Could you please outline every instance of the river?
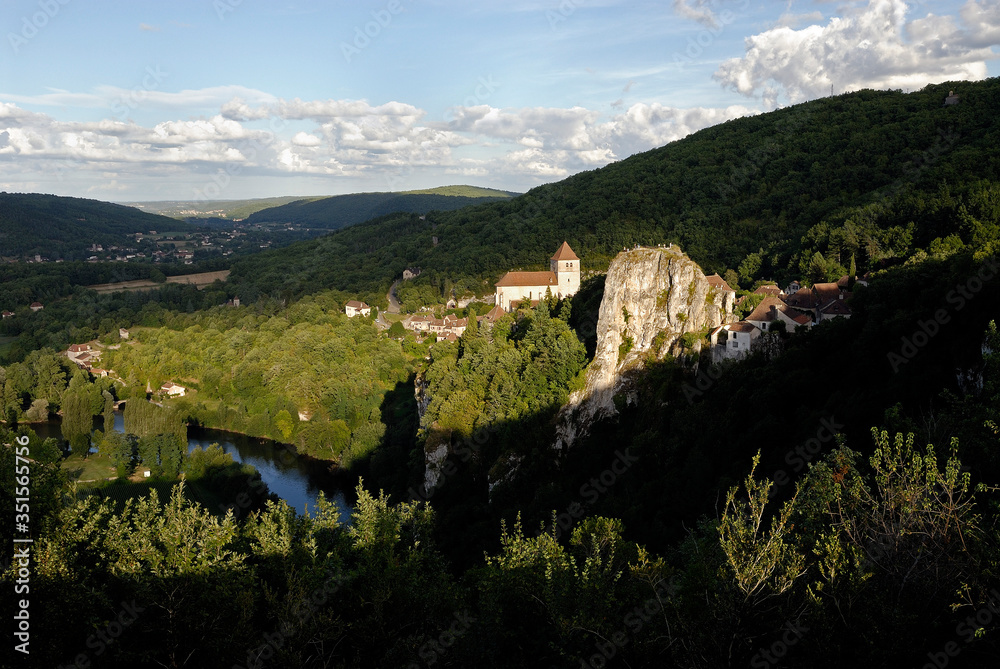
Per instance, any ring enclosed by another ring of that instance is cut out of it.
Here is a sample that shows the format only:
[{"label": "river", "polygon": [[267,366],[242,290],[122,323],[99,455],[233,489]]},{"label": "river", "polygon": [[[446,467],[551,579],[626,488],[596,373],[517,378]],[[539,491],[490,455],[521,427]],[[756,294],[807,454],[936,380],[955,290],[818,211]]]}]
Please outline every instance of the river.
[{"label": "river", "polygon": [[[270,491],[283,499],[300,513],[306,513],[307,509],[314,510],[320,491],[337,503],[342,512],[342,519],[347,521],[351,511],[343,491],[343,483],[330,472],[326,463],[312,458],[296,455],[282,444],[266,439],[199,427],[189,427],[187,431],[189,452],[195,448],[217,444],[237,462],[250,464],[257,469]],[[59,420],[44,423],[30,424],[31,428],[42,438],[52,437],[62,439]],[[115,412],[115,431],[124,432],[124,420],[121,412]],[[103,429],[103,418],[98,425]]]}]

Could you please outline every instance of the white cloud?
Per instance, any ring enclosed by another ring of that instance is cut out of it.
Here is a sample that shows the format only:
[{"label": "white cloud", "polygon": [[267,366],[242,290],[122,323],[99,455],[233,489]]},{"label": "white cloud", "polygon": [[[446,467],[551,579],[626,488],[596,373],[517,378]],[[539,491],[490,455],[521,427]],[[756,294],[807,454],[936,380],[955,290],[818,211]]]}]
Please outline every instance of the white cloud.
[{"label": "white cloud", "polygon": [[[678,109],[657,104],[636,104],[613,116],[585,108],[494,108],[487,105],[454,108],[447,121],[428,120],[425,110],[396,100],[375,106],[363,100],[285,100],[274,98],[257,105],[235,96],[217,106],[218,112],[205,118],[169,119],[150,125],[114,119],[83,123],[61,121],[7,102],[0,103],[0,180],[57,179],[64,184],[79,182],[78,191],[141,187],[142,179],[159,184],[165,179],[193,181],[202,185],[223,171],[235,177],[253,175],[313,175],[384,180],[401,171],[419,171],[445,183],[448,173],[495,180],[496,185],[528,187],[596,167],[663,144],[724,120],[753,113],[748,107]],[[127,179],[107,177],[111,174],[127,175]]]},{"label": "white cloud", "polygon": [[995,2],[969,0],[962,11],[963,29],[957,26],[953,17],[942,17],[929,14],[917,20],[906,21],[907,5],[903,0],[870,0],[865,7],[847,10],[844,16],[831,18],[825,25],[814,25],[798,30],[787,27],[778,27],[747,38],[745,56],[724,61],[713,76],[725,86],[747,96],[761,96],[768,106],[775,106],[781,94],[793,103],[828,95],[832,89],[836,93],[865,88],[917,88],[934,81],[982,79],[987,75],[986,60],[996,57],[985,44],[1000,30],[1000,13]]},{"label": "white cloud", "polygon": [[292,139],[292,143],[297,146],[306,147],[312,147],[319,146],[322,142],[317,136],[304,132],[297,132]]},{"label": "white cloud", "polygon": [[960,12],[963,21],[968,28],[969,33],[966,44],[971,47],[988,47],[1000,44],[1000,3],[995,0],[968,0]]}]

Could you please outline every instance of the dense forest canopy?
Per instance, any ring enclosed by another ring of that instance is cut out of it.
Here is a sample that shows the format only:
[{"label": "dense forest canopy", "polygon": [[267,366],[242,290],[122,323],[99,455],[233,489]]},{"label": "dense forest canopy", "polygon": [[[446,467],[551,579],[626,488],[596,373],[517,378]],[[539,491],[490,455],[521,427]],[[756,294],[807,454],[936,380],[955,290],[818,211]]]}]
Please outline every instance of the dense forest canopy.
[{"label": "dense forest canopy", "polygon": [[159,232],[187,232],[194,229],[190,224],[163,216],[143,212],[135,208],[100,201],[40,194],[0,193],[0,256],[7,258],[31,257],[38,254],[49,259],[82,260],[90,256],[89,247],[94,244],[126,247],[134,245],[136,233],[148,234],[152,230]]},{"label": "dense forest canopy", "polygon": [[317,198],[308,198],[261,210],[248,216],[247,223],[290,223],[321,230],[333,230],[350,226],[376,217],[398,212],[422,214],[432,211],[450,211],[476,204],[480,204],[509,198],[514,194],[503,191],[465,186],[454,186],[419,191],[364,193]]}]

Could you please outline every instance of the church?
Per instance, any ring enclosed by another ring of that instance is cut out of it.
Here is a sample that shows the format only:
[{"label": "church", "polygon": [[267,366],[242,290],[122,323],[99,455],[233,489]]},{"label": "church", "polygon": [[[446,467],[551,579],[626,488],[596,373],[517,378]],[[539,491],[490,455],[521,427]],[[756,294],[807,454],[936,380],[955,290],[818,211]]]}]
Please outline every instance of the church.
[{"label": "church", "polygon": [[516,272],[509,272],[495,284],[496,288],[495,304],[505,311],[511,311],[515,303],[526,300],[530,302],[535,302],[544,297],[547,291],[557,298],[564,298],[575,294],[580,288],[581,267],[580,260],[565,240],[550,260],[550,271]]}]

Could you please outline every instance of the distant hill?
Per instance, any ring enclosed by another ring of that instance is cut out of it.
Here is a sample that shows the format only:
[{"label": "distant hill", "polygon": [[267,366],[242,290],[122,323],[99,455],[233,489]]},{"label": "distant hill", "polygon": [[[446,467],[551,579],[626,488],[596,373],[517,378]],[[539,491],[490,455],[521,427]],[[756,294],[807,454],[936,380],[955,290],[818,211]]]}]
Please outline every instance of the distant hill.
[{"label": "distant hill", "polygon": [[[333,287],[377,300],[405,267],[420,266],[425,272],[415,283],[437,291],[470,288],[481,294],[507,269],[541,269],[561,242],[567,239],[587,269],[605,267],[624,246],[675,242],[708,272],[738,270],[741,281],[835,274],[855,259],[860,272],[946,252],[991,236],[1000,216],[995,197],[1000,188],[1000,154],[996,149],[1000,131],[1000,78],[973,82],[945,82],[914,92],[863,90],[720,124],[656,149],[534,189],[519,197],[459,211],[434,213],[423,220],[408,214],[390,215],[313,240],[237,261],[229,281],[253,286],[262,293],[296,294]],[[943,102],[953,88],[961,103],[946,107]]]},{"label": "distant hill", "polygon": [[262,198],[239,200],[127,202],[123,203],[149,213],[164,215],[179,219],[195,218],[209,218],[235,220],[241,220],[260,210],[275,207],[297,201],[307,201],[320,199],[315,197],[283,196],[282,197]]},{"label": "distant hill", "polygon": [[0,256],[7,258],[31,257],[37,254],[52,260],[69,260],[84,259],[89,255],[88,250],[92,244],[126,247],[135,242],[135,233],[149,234],[153,230],[160,232],[187,232],[195,229],[191,225],[168,217],[147,213],[132,207],[87,199],[40,194],[18,194],[0,192]]},{"label": "distant hill", "polygon": [[317,199],[304,199],[258,211],[247,218],[248,223],[290,223],[314,229],[332,230],[350,226],[383,215],[400,212],[422,214],[432,211],[451,211],[468,206],[509,199],[517,194],[509,192],[470,186],[447,186],[433,189],[399,192],[385,192],[350,194]]}]

